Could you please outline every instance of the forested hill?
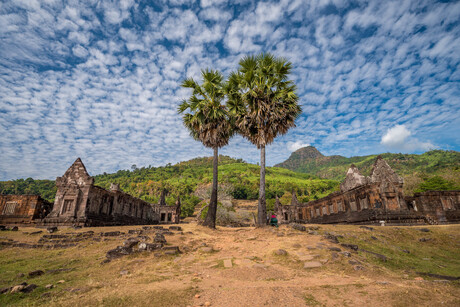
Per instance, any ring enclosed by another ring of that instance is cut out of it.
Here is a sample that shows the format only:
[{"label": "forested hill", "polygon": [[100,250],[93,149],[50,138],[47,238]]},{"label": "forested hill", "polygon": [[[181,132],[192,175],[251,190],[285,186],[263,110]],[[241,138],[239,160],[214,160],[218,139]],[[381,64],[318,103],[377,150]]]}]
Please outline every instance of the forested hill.
[{"label": "forested hill", "polygon": [[[181,194],[181,201],[188,208],[201,201],[194,193],[199,188],[205,190],[211,186],[212,178],[212,157],[207,158],[198,158],[172,165],[168,165],[161,167],[150,167],[134,168],[130,170],[120,170],[115,173],[98,175],[94,176],[95,184],[104,188],[108,189],[111,183],[118,183],[123,191],[152,203],[157,202],[162,189],[166,188],[169,192],[167,199],[167,204],[173,204],[177,196]],[[337,189],[339,184],[337,181],[320,179],[313,175],[298,173],[282,168],[267,168],[266,177],[266,199],[271,206],[277,194],[285,203],[290,200],[292,191],[296,191],[299,199],[306,201],[319,198],[327,195]],[[240,159],[235,159],[225,156],[219,156],[219,185],[235,198],[240,199],[258,199],[260,166],[247,163]],[[55,193],[54,181],[48,180],[35,180],[29,178],[10,181],[0,182],[0,194],[39,194],[49,201],[53,201]]]},{"label": "forested hill", "polygon": [[[401,154],[385,153],[380,154],[396,172],[405,179],[405,192],[410,194],[419,188],[421,183],[434,177],[442,178],[449,184],[447,189],[458,189],[460,186],[460,152],[455,151],[433,150],[420,154]],[[363,175],[369,175],[373,164],[378,155],[359,156],[347,158],[339,155],[325,156],[312,146],[308,146],[300,149],[292,153],[288,160],[274,166],[281,167],[298,172],[312,174],[324,179],[331,179],[341,181],[345,178],[346,172],[351,164],[355,164]]]},{"label": "forested hill", "polygon": [[[292,153],[288,160],[274,166],[289,169],[293,171],[312,174],[325,179],[343,180],[350,165],[355,164],[363,175],[369,175],[373,164],[378,155],[359,156],[347,158],[339,155],[325,156],[312,146],[308,146],[300,149]],[[413,174],[414,172],[430,174],[434,174],[447,170],[460,170],[460,152],[455,151],[433,150],[419,155],[415,154],[401,154],[385,153],[381,155],[399,175]]]}]

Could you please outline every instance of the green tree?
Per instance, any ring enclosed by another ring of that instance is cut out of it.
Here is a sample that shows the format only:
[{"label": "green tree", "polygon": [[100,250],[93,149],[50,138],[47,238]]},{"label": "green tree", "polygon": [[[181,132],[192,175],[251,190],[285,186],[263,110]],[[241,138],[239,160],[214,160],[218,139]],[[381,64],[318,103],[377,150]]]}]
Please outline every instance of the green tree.
[{"label": "green tree", "polygon": [[226,89],[229,109],[235,117],[235,122],[240,134],[246,138],[260,149],[260,178],[258,212],[258,226],[265,225],[266,217],[265,180],[265,147],[274,141],[277,136],[284,134],[291,128],[295,126],[295,121],[301,113],[301,109],[298,103],[295,84],[288,77],[292,69],[292,64],[283,58],[278,58],[268,53],[263,53],[256,56],[247,56],[242,58],[239,63],[239,68],[236,72],[232,72],[227,83]]},{"label": "green tree", "polygon": [[208,211],[203,223],[203,225],[215,229],[217,206],[218,174],[218,148],[222,147],[228,144],[230,138],[234,132],[233,126],[227,108],[224,103],[225,95],[223,88],[223,76],[219,71],[205,69],[201,71],[202,77],[202,85],[199,84],[191,78],[185,79],[182,83],[182,87],[193,89],[192,95],[188,100],[184,100],[178,108],[178,112],[183,115],[183,122],[186,128],[190,131],[190,135],[196,140],[201,141],[205,147],[212,148],[214,152],[213,163],[213,180],[211,197]]},{"label": "green tree", "polygon": [[454,190],[458,189],[454,182],[445,179],[440,176],[434,176],[430,178],[427,178],[420,184],[418,189],[415,190],[415,192],[435,191]]}]

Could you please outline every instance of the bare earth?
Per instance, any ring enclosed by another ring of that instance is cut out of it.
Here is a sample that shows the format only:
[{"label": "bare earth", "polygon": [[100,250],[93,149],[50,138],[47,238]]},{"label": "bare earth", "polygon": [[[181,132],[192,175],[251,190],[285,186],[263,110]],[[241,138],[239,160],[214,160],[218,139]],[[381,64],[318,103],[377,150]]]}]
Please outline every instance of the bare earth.
[{"label": "bare earth", "polygon": [[[302,232],[283,225],[278,228],[222,228],[213,230],[191,223],[180,225],[182,230],[165,236],[169,245],[178,245],[182,254],[169,256],[151,252],[137,253],[102,264],[106,251],[119,245],[127,238],[129,229],[142,229],[134,226],[74,229],[60,229],[58,233],[73,233],[91,230],[98,232],[120,230],[127,235],[108,238],[99,242],[88,239],[71,248],[50,250],[40,249],[4,248],[0,250],[0,288],[16,285],[24,281],[37,284],[38,288],[30,294],[0,294],[0,305],[105,306],[327,306],[460,306],[460,287],[458,281],[447,281],[436,278],[422,278],[415,274],[416,268],[408,268],[407,272],[385,266],[371,256],[364,255],[345,248],[325,238],[324,231],[339,233],[350,233],[355,236],[368,235],[369,231],[355,226],[321,226],[317,232]],[[19,232],[1,232],[0,236],[24,242],[37,242],[40,236],[22,234],[36,229],[20,228]],[[434,233],[445,231],[458,247],[460,226],[430,226]],[[33,278],[27,278],[28,271],[43,269],[46,274]],[[384,237],[388,227],[381,227],[372,233]],[[46,270],[69,268],[51,275]],[[304,268],[304,263],[322,265],[314,268]],[[143,234],[153,238],[155,231],[149,230]],[[46,284],[53,284],[55,288],[48,290],[44,289]],[[460,257],[452,261],[460,265]],[[25,277],[17,277],[18,273],[25,273]],[[334,252],[330,247],[341,248]],[[351,252],[350,258],[343,252]]]}]

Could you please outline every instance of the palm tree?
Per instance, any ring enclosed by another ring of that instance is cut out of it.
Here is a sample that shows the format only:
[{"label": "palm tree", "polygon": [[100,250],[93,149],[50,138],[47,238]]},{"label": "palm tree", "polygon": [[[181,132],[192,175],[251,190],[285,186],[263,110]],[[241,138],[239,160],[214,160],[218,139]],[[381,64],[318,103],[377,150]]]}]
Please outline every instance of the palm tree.
[{"label": "palm tree", "polygon": [[[228,144],[230,138],[234,132],[233,126],[226,107],[223,103],[225,96],[223,89],[223,76],[219,71],[206,69],[201,71],[202,79],[202,85],[199,84],[191,78],[187,78],[182,82],[181,86],[187,88],[191,88],[193,91],[189,99],[182,102],[178,108],[178,112],[183,115],[183,122],[186,128],[190,131],[190,135],[196,140],[201,141],[205,147],[214,149],[213,166],[213,181],[211,197],[206,218],[202,224],[211,228],[215,228],[217,207],[218,175],[218,148],[222,147]],[[184,114],[188,110],[190,111]]]},{"label": "palm tree", "polygon": [[290,128],[295,126],[295,120],[301,115],[301,108],[298,104],[298,97],[295,92],[297,87],[288,77],[292,68],[292,64],[283,58],[277,58],[268,53],[255,56],[247,56],[242,58],[239,63],[239,68],[236,72],[232,72],[226,85],[226,91],[228,98],[229,111],[235,116],[236,126],[241,134],[260,149],[261,154],[260,171],[260,181],[258,211],[258,225],[263,227],[266,223],[265,176],[265,147],[274,141],[277,136],[285,134]]}]

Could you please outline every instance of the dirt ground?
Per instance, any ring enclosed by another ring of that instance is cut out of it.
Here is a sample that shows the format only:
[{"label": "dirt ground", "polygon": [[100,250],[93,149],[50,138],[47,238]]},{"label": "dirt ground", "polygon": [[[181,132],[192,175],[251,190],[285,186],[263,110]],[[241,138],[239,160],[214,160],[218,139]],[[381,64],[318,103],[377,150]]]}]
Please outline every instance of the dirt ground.
[{"label": "dirt ground", "polygon": [[[30,294],[0,294],[0,305],[105,306],[321,306],[460,306],[460,287],[458,281],[447,281],[440,278],[426,278],[416,275],[414,267],[403,270],[385,265],[379,260],[343,247],[327,238],[327,234],[333,231],[337,234],[367,235],[366,230],[353,226],[321,226],[315,230],[300,231],[286,225],[275,228],[218,228],[213,230],[191,223],[180,225],[183,231],[174,231],[172,235],[165,235],[168,245],[178,246],[182,253],[175,255],[165,255],[154,252],[137,253],[103,263],[106,251],[119,245],[127,238],[129,229],[142,229],[134,226],[74,229],[60,229],[59,233],[81,232],[91,230],[98,232],[119,230],[127,234],[116,237],[111,237],[99,242],[88,239],[71,248],[50,250],[9,247],[0,250],[0,288],[14,285],[24,281],[37,284],[39,288]],[[34,229],[21,228],[19,232],[1,232],[0,236],[23,242],[36,242],[38,238],[24,233]],[[458,246],[460,227],[446,228],[439,226],[429,226],[446,232],[454,245]],[[27,270],[43,269],[45,274],[35,278],[27,278]],[[151,238],[155,233],[153,229],[142,233]],[[44,288],[47,283],[55,286],[49,290]],[[459,255],[454,261],[454,266],[460,263]],[[378,231],[383,237],[387,228]],[[57,273],[49,274],[53,269],[62,270]],[[18,277],[22,272],[26,277]]]}]

